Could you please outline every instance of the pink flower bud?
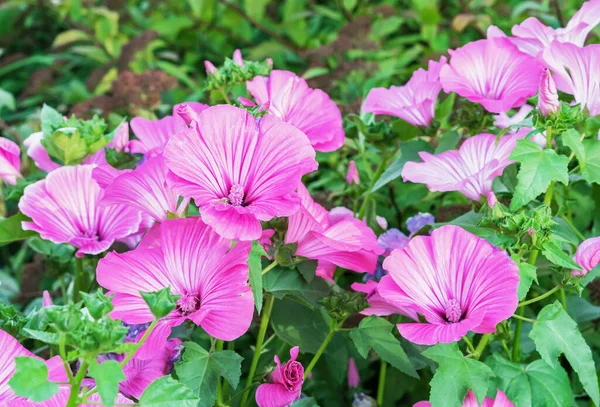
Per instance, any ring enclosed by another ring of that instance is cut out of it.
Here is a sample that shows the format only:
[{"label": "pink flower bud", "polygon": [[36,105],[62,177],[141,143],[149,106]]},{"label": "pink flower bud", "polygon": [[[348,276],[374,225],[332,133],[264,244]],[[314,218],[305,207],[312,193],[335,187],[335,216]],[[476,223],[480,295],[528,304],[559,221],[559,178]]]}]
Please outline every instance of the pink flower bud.
[{"label": "pink flower bud", "polygon": [[495,205],[498,201],[493,191],[490,191],[487,195],[487,201],[488,205],[490,208],[494,208]]},{"label": "pink flower bud", "polygon": [[349,358],[348,365],[348,387],[351,388],[358,388],[358,387],[360,383],[360,378],[358,370],[355,362],[353,358]]},{"label": "pink flower bud", "polygon": [[192,122],[197,120],[198,116],[198,112],[197,114],[187,103],[184,103],[177,105],[175,109],[175,114],[183,119],[186,124],[187,125],[188,125]]},{"label": "pink flower bud", "polygon": [[243,67],[245,66],[244,61],[242,57],[241,51],[238,49],[236,49],[233,54],[233,60],[235,64],[241,67]]},{"label": "pink flower bud", "polygon": [[550,113],[556,113],[560,106],[560,100],[559,102],[556,86],[554,81],[551,75],[549,70],[545,68],[542,73],[540,81],[539,90],[539,96],[538,105],[540,110],[543,115],[547,115]]},{"label": "pink flower bud", "polygon": [[359,173],[358,173],[355,161],[351,160],[349,164],[348,169],[347,176],[346,174],[346,179],[349,184],[355,183],[356,185],[360,184],[360,180]]},{"label": "pink flower bud", "polygon": [[217,69],[216,68],[210,61],[206,60],[205,59],[204,63],[207,74],[212,74],[216,73]]},{"label": "pink flower bud", "polygon": [[300,397],[302,387],[304,380],[304,369],[300,362],[296,360],[300,349],[296,346],[290,350],[290,360],[282,366],[280,361],[277,355],[275,356],[276,368],[269,377],[269,383],[260,385],[257,390],[256,395],[256,401],[259,407],[284,407],[291,404]]}]

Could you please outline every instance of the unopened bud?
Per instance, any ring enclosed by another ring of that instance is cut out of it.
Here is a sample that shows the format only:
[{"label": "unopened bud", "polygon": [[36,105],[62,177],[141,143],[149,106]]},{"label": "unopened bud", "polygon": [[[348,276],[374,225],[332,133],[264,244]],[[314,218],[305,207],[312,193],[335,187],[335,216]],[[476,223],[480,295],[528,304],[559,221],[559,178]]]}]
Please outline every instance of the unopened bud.
[{"label": "unopened bud", "polygon": [[546,67],[543,72],[540,80],[539,91],[539,95],[538,106],[543,116],[547,115],[550,113],[556,113],[560,107],[560,102],[559,100],[555,83],[549,71]]}]

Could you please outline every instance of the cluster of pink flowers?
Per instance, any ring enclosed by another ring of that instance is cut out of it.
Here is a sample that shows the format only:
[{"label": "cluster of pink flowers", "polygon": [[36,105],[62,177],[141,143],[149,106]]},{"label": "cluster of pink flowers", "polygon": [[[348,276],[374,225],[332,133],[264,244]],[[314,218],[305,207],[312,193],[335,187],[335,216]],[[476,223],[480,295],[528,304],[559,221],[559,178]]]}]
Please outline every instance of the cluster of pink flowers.
[{"label": "cluster of pink flowers", "polygon": [[[78,257],[106,253],[116,241],[128,243],[133,250],[123,253],[112,251],[99,260],[96,276],[98,284],[114,295],[111,316],[128,324],[146,326],[155,319],[140,293],[168,288],[179,297],[175,309],[159,321],[147,340],[125,368],[127,380],[120,388],[122,395],[138,397],[152,380],[168,373],[167,361],[179,342],[169,339],[172,329],[189,320],[215,338],[231,342],[246,333],[252,321],[255,303],[248,282],[248,257],[254,240],[269,246],[272,231],[263,230],[264,222],[286,216],[288,223],[283,244],[295,245],[295,256],[318,261],[316,275],[333,283],[337,267],[373,275],[384,254],[382,279],[353,285],[354,290],[366,293],[370,307],[362,312],[368,315],[402,314],[414,322],[397,324],[401,336],[419,345],[456,342],[470,331],[481,334],[494,332],[497,324],[511,317],[518,305],[519,268],[506,252],[457,226],[442,226],[423,236],[412,236],[431,220],[424,215],[409,226],[410,237],[393,228],[378,238],[365,221],[346,208],[325,209],[312,198],[301,177],[317,169],[316,151],[327,152],[342,148],[345,138],[340,110],[323,91],[310,88],[305,80],[290,72],[275,70],[268,77],[258,76],[246,84],[254,100],[240,99],[242,105],[259,107],[264,115],[258,119],[243,108],[226,105],[209,106],[192,102],[174,106],[172,115],[155,121],[137,117],[120,127],[110,147],[126,153],[144,155],[141,164],[132,170],[120,170],[108,165],[103,149],[76,166],[61,166],[51,160],[41,143],[42,133],[32,134],[26,141],[27,152],[39,168],[48,172],[46,178],[26,187],[18,208],[31,220],[23,221],[23,229],[38,232],[43,239],[76,246]],[[554,30],[531,18],[512,29],[512,38],[491,26],[486,39],[472,42],[416,71],[405,86],[373,89],[365,99],[363,111],[399,117],[418,127],[431,125],[440,91],[453,92],[497,115],[497,127],[508,127],[521,121],[533,108],[524,103],[539,91],[539,111],[546,116],[561,108],[556,89],[573,95],[576,102],[594,114],[600,113],[600,45],[583,46],[585,38],[600,19],[600,0],[588,1],[565,28]],[[420,153],[421,162],[407,162],[402,171],[404,181],[425,184],[430,191],[457,191],[475,202],[485,197],[492,207],[496,200],[491,184],[512,161],[508,158],[519,140],[527,136],[528,128],[501,137],[485,133],[468,138],[458,149],[438,154]],[[305,368],[298,362],[299,348],[294,346],[284,366],[275,355],[276,368],[255,393],[259,407],[284,407],[300,398]],[[4,372],[0,372],[0,400],[28,406],[12,393],[6,382],[14,370],[14,356],[33,356],[4,331],[0,333]],[[6,139],[0,139],[0,178],[13,185],[20,176],[20,147]],[[592,238],[582,243],[574,259],[586,274],[600,262],[600,238]],[[487,398],[483,406],[513,406],[500,390],[495,400]],[[354,160],[350,162],[346,182],[359,185],[361,180]],[[351,387],[358,387],[358,370],[351,360]],[[200,216],[187,217],[186,210],[193,199]],[[463,406],[478,405],[471,390]],[[239,67],[245,64],[238,50],[233,59]],[[511,118],[505,114],[513,108],[522,108]],[[378,219],[380,227],[387,229],[386,219]],[[129,125],[137,138],[130,141]],[[207,61],[208,73],[217,69]],[[62,386],[56,400],[64,398]]]}]

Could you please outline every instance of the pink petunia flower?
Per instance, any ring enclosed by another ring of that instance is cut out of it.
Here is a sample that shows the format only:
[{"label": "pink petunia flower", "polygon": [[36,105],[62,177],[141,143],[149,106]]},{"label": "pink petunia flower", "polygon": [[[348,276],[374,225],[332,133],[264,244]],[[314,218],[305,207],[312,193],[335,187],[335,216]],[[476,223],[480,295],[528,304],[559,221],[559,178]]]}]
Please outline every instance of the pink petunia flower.
[{"label": "pink petunia flower", "polygon": [[20,169],[20,149],[18,145],[12,141],[6,138],[0,136],[0,179],[6,182],[6,183],[14,185],[21,176]]},{"label": "pink petunia flower", "polygon": [[528,115],[534,108],[533,106],[526,104],[521,106],[517,112],[513,115],[509,117],[505,112],[499,113],[495,115],[494,125],[499,128],[502,129],[521,123]]},{"label": "pink petunia flower", "polygon": [[382,278],[377,289],[384,300],[398,307],[408,307],[425,317],[427,323],[405,323],[397,325],[400,334],[411,342],[424,345],[455,342],[471,331],[478,333],[493,333],[498,323],[511,317],[518,305],[517,290],[519,282],[519,272],[517,266],[506,253],[480,238],[456,226],[450,225],[434,230],[430,236],[416,236],[403,250],[396,250],[384,260],[383,267],[389,273]]},{"label": "pink petunia flower", "polygon": [[544,68],[542,76],[540,80],[539,91],[539,95],[538,106],[542,115],[547,115],[550,113],[556,113],[560,107],[560,103],[555,83],[552,76],[547,68]]},{"label": "pink petunia flower", "polygon": [[358,388],[360,384],[360,377],[359,372],[354,359],[349,357],[348,362],[348,387],[351,388]]},{"label": "pink petunia flower", "polygon": [[468,138],[458,150],[450,150],[437,155],[433,155],[426,152],[420,152],[419,154],[423,162],[407,162],[402,172],[404,182],[425,183],[430,191],[458,191],[470,199],[480,201],[480,195],[486,195],[491,191],[493,179],[503,173],[503,169],[514,162],[508,159],[516,144],[517,139],[525,137],[522,131],[520,133],[504,136],[498,141],[496,135],[485,133]]},{"label": "pink petunia flower", "polygon": [[443,88],[446,93],[455,92],[473,102],[479,103],[488,111],[494,113],[501,113],[524,104],[527,98],[536,95],[542,68],[541,64],[529,55],[522,52],[506,38],[493,38],[491,39],[474,41],[458,49],[449,51],[451,57],[450,62],[441,68],[440,77]]},{"label": "pink petunia flower", "polygon": [[[463,402],[462,407],[515,407],[514,405],[501,390],[498,389],[495,400],[489,397],[485,397],[482,405],[480,406],[475,395],[473,391],[469,390]],[[413,405],[413,407],[432,407],[431,403],[427,401],[422,401]]]},{"label": "pink petunia flower", "polygon": [[66,166],[54,170],[44,179],[26,187],[18,208],[33,221],[22,222],[23,229],[37,231],[43,239],[58,243],[69,243],[78,248],[76,257],[82,257],[86,254],[99,254],[108,249],[116,239],[125,237],[137,231],[141,221],[140,211],[120,205],[100,206],[99,203],[105,192],[92,177],[93,165]]},{"label": "pink petunia flower", "polygon": [[[178,113],[182,108],[180,104],[173,106],[173,115],[164,117],[157,120],[151,120],[141,117],[136,117],[131,120],[130,125],[137,139],[129,142],[131,152],[135,154],[139,153],[143,154],[147,157],[152,157],[162,153],[170,138],[175,134],[187,128],[186,122]],[[199,113],[209,107],[208,106],[197,102],[187,102],[184,104],[191,108],[194,112]]]},{"label": "pink petunia flower", "polygon": [[321,90],[310,88],[304,79],[289,71],[273,70],[269,77],[259,76],[247,82],[248,92],[252,94],[258,105],[264,105],[270,113],[278,117],[283,121],[296,127],[306,134],[315,150],[325,152],[335,151],[344,145],[345,135],[342,124],[342,117],[339,109],[326,93]]},{"label": "pink petunia flower", "polygon": [[574,260],[583,270],[573,270],[572,275],[585,275],[597,266],[600,262],[600,237],[595,237],[584,240],[577,249]]},{"label": "pink petunia flower", "polygon": [[[539,52],[547,48],[554,40],[563,43],[570,43],[580,46],[584,46],[588,33],[600,23],[600,1],[596,0],[585,2],[580,9],[571,19],[566,27],[554,29],[543,24],[537,18],[533,17],[528,18],[520,24],[513,26],[512,31],[513,37],[507,38],[522,51],[534,56],[538,56]],[[494,26],[489,26],[487,34],[487,38],[507,37],[501,30]]]},{"label": "pink petunia flower", "polygon": [[350,184],[354,183],[358,185],[360,184],[360,179],[356,164],[354,160],[351,160],[349,163],[348,169],[346,177],[348,184]]},{"label": "pink petunia flower", "polygon": [[174,310],[167,316],[161,319],[147,341],[136,355],[141,359],[152,357],[165,343],[172,328],[190,320],[201,327],[213,337],[228,341],[236,339],[247,331],[252,319],[254,302],[250,288],[247,283],[248,277],[247,261],[251,246],[249,242],[239,242],[232,248],[230,240],[220,237],[199,218],[169,220],[154,226],[135,250],[121,254],[112,252],[99,261],[97,272],[97,280],[100,285],[115,294],[111,316],[128,324],[141,324],[151,322],[154,318],[139,292],[154,292],[169,286],[173,295],[181,295]]},{"label": "pink petunia flower", "polygon": [[304,369],[301,363],[296,360],[299,352],[299,347],[295,346],[290,351],[290,360],[282,366],[279,357],[275,354],[274,359],[276,367],[269,377],[269,383],[260,384],[256,392],[256,401],[259,407],[287,407],[300,397],[301,392],[304,379]]},{"label": "pink petunia flower", "polygon": [[384,88],[375,88],[370,91],[365,100],[362,110],[366,112],[389,115],[398,117],[416,126],[428,126],[435,115],[435,108],[437,99],[442,86],[440,79],[440,71],[447,61],[446,57],[442,56],[439,62],[435,61],[429,61],[428,70],[421,68],[414,72],[409,81],[403,86],[392,86],[388,89]]},{"label": "pink petunia flower", "polygon": [[554,40],[549,48],[545,49],[541,55],[543,60],[554,73],[553,79],[556,83],[556,87],[561,91],[573,95],[576,102],[580,104],[582,109],[587,107],[592,116],[600,114],[600,78],[597,73],[600,71],[600,44],[589,45],[582,48],[569,43],[561,43]]},{"label": "pink petunia flower", "polygon": [[418,322],[418,315],[416,311],[406,306],[397,306],[387,301],[381,296],[377,290],[378,282],[369,279],[365,284],[359,283],[352,283],[351,288],[355,291],[365,293],[369,307],[359,312],[363,315],[370,315],[385,316],[398,314],[406,316]]},{"label": "pink petunia flower", "polygon": [[[167,186],[166,181],[167,169],[162,155],[158,155],[147,160],[133,171],[129,170],[121,171],[111,183],[106,187],[104,195],[100,203],[108,206],[119,204],[134,208],[151,217],[154,221],[161,222],[166,220],[168,212],[180,215],[190,202],[187,198],[179,202],[179,195]],[[105,166],[100,166],[94,169],[94,178],[103,177],[99,173],[106,171]]]},{"label": "pink petunia flower", "polygon": [[296,255],[311,259],[318,260],[317,275],[331,281],[336,267],[337,266],[358,272],[372,274],[375,270],[378,257],[383,251],[377,246],[377,239],[373,231],[363,222],[354,218],[352,212],[334,216],[319,204],[314,202],[305,186],[301,182],[298,186],[298,193],[302,201],[302,206],[299,211],[289,217],[288,228],[285,239],[286,244],[297,242]]},{"label": "pink petunia flower", "polygon": [[182,196],[194,198],[203,220],[225,238],[241,240],[257,240],[261,235],[262,229],[261,222],[295,213],[299,207],[299,199],[294,190],[303,175],[316,169],[315,152],[305,135],[296,128],[283,122],[271,115],[267,115],[258,120],[242,109],[227,105],[221,105],[208,108],[199,114],[199,120],[189,128],[175,135],[168,144],[165,151],[166,164],[170,171],[167,179],[174,191]]}]

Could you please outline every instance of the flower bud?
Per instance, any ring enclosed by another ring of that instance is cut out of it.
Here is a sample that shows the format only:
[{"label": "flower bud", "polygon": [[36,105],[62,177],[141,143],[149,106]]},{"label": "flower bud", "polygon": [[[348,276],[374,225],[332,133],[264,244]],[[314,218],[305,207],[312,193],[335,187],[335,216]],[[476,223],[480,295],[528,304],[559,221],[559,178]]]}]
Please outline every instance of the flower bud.
[{"label": "flower bud", "polygon": [[192,121],[197,121],[198,115],[187,103],[184,103],[177,105],[175,109],[175,114],[183,119],[186,124],[186,125],[190,125]]},{"label": "flower bud", "polygon": [[205,59],[204,63],[207,74],[215,74],[217,71],[217,69],[210,61],[206,60]]},{"label": "flower bud", "polygon": [[556,113],[560,106],[560,100],[559,102],[556,86],[554,81],[549,71],[546,67],[543,72],[541,78],[539,88],[539,95],[538,106],[541,112],[544,116],[550,113]]}]

